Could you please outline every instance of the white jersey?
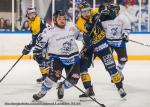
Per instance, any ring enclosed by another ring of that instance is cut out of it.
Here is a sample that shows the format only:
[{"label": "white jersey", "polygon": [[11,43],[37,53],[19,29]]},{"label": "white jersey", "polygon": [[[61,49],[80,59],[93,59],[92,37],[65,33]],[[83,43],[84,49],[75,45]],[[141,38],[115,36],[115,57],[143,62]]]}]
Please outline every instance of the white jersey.
[{"label": "white jersey", "polygon": [[42,36],[38,38],[39,40],[39,41],[36,45],[36,49],[40,49],[44,47],[44,45],[48,44],[48,48],[47,52],[51,54],[58,55],[62,55],[66,56],[76,53],[78,53],[78,49],[79,50],[77,45],[75,41],[75,39],[76,39],[81,35],[79,35],[80,33],[74,25],[73,27],[73,23],[67,22],[66,21],[66,25],[64,29],[62,29],[56,26],[53,28],[49,29],[45,29],[44,32],[40,35]]},{"label": "white jersey", "polygon": [[106,38],[109,39],[113,40],[114,39],[122,39],[122,34],[125,33],[129,33],[131,28],[130,22],[129,21],[126,16],[125,16],[121,14],[119,14],[114,20],[110,20],[102,22],[102,25],[106,33]]}]

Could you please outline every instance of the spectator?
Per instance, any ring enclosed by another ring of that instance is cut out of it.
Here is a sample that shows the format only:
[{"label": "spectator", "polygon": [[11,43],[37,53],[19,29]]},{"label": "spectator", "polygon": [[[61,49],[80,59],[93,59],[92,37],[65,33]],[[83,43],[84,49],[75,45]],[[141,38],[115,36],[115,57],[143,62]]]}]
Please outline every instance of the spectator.
[{"label": "spectator", "polygon": [[124,0],[124,4],[125,6],[130,5],[136,5],[137,3],[137,1],[135,0]]},{"label": "spectator", "polygon": [[[143,32],[147,32],[148,30],[148,6],[146,0],[142,0],[141,3],[141,15],[138,14],[140,14],[138,9],[135,15],[138,19],[135,23],[134,21],[134,25],[136,22],[137,26],[138,24],[141,17],[141,31]],[[138,27],[137,28],[137,30],[139,30]]]},{"label": "spectator", "polygon": [[[138,5],[136,5],[136,1],[134,0],[124,0],[124,5],[126,6],[120,5],[121,10],[120,11],[121,14],[123,14],[128,17],[128,18],[130,22],[131,23],[137,21],[137,17],[135,16],[136,12],[138,9]],[[132,10],[132,11],[131,12],[131,10]]]},{"label": "spectator", "polygon": [[0,18],[0,31],[5,31],[4,24],[4,18]]},{"label": "spectator", "polygon": [[143,0],[141,1],[142,5],[148,5],[148,0]]},{"label": "spectator", "polygon": [[4,21],[4,25],[5,31],[11,31],[12,27],[11,23],[9,19],[7,19]]},{"label": "spectator", "polygon": [[[68,6],[67,15],[67,20],[72,21],[73,17],[72,19],[73,15],[73,5],[71,1]],[[79,9],[77,8],[77,4],[76,2],[75,11],[75,19],[78,17],[79,13]]]},{"label": "spectator", "polygon": [[21,27],[21,31],[29,31],[30,30],[28,21],[25,21],[23,24],[22,29]]}]

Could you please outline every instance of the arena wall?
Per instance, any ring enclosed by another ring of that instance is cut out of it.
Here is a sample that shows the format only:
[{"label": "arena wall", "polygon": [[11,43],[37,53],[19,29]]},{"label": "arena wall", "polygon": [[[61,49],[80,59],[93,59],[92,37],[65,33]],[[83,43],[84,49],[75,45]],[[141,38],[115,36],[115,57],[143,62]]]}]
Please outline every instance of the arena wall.
[{"label": "arena wall", "polygon": [[[31,33],[27,32],[15,32],[11,33],[7,32],[2,33],[1,31],[0,36],[0,60],[16,59],[20,56],[23,49],[26,44],[28,44],[31,40]],[[142,46],[142,45],[131,42],[128,42],[127,44],[127,48],[128,56],[129,60],[150,60],[150,47]],[[132,33],[129,35],[130,39],[149,45],[150,45],[150,33]],[[32,52],[28,55],[23,57],[23,59],[32,59]],[[83,43],[79,42],[78,43],[80,50],[82,46],[80,45]],[[115,59],[116,59],[116,55],[114,54],[115,55]]]}]

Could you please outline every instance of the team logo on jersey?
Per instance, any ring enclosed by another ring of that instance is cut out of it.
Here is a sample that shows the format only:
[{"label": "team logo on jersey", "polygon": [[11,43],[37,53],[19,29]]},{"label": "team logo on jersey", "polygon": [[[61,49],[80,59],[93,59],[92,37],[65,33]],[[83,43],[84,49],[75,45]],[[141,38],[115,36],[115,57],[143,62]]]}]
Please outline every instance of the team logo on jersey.
[{"label": "team logo on jersey", "polygon": [[118,26],[117,28],[113,28],[111,29],[111,33],[113,36],[117,35],[118,31]]},{"label": "team logo on jersey", "polygon": [[67,41],[63,43],[63,45],[61,49],[61,53],[65,54],[69,54],[71,50],[72,52],[73,48],[72,45],[73,39],[69,40],[71,41]]}]

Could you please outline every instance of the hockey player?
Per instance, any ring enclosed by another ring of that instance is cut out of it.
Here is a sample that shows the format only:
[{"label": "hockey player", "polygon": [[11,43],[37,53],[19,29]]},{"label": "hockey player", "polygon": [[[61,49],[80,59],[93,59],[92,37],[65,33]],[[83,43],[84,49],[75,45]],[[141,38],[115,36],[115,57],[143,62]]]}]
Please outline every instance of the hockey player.
[{"label": "hockey player", "polygon": [[61,99],[63,98],[64,94],[64,89],[68,89],[68,88],[72,87],[72,84],[77,84],[78,81],[80,77],[80,63],[79,52],[75,39],[79,39],[79,33],[80,33],[75,26],[74,27],[72,23],[66,21],[65,13],[63,11],[59,10],[54,13],[54,17],[53,22],[54,20],[54,28],[53,28],[50,30],[45,30],[40,38],[41,38],[41,41],[36,45],[36,49],[39,50],[39,54],[40,54],[42,49],[45,45],[47,43],[48,43],[48,47],[49,63],[49,72],[48,76],[44,81],[42,84],[41,89],[39,93],[33,95],[34,100],[38,100],[45,96],[48,90],[50,90],[53,86],[60,78],[61,80],[62,70],[65,69],[66,73],[67,76],[65,81],[63,83],[59,83],[58,86],[58,98]]},{"label": "hockey player", "polygon": [[[123,88],[123,82],[122,84],[123,78],[119,71],[116,68],[116,66],[112,53],[108,44],[107,41],[104,29],[103,30],[102,24],[101,22],[103,21],[110,20],[114,19],[116,16],[116,15],[111,9],[107,10],[107,8],[104,8],[104,10],[98,9],[100,10],[100,14],[98,14],[94,15],[92,19],[92,23],[87,23],[88,25],[86,26],[87,32],[87,36],[90,38],[91,42],[88,42],[92,44],[87,47],[91,48],[91,47],[93,48],[93,52],[95,57],[99,57],[102,61],[105,67],[109,74],[110,74],[112,83],[115,83],[116,86],[120,95],[122,98],[126,96],[126,93]],[[101,9],[101,6],[100,7]]]},{"label": "hockey player", "polygon": [[[49,26],[44,20],[40,19],[40,17],[38,16],[35,8],[29,8],[27,9],[27,13],[26,15],[28,19],[29,23],[29,25],[32,35],[32,40],[29,44],[25,46],[22,52],[23,55],[27,55],[35,45],[38,40],[37,41],[37,37],[43,32],[43,28],[44,29],[48,26]],[[46,61],[46,47],[44,47],[43,50],[43,55],[41,56],[37,54],[39,53],[35,52],[38,50],[34,49],[33,52],[33,57],[35,61],[39,64],[39,66],[42,76],[41,78],[37,79],[37,82],[41,82],[46,78],[48,71]]]},{"label": "hockey player", "polygon": [[126,17],[127,16],[125,16],[121,14],[119,14],[120,7],[118,6],[120,5],[114,4],[109,5],[111,6],[112,10],[116,13],[117,17],[115,19],[102,22],[103,27],[106,32],[106,36],[109,46],[110,46],[112,51],[114,50],[116,52],[118,57],[118,61],[117,70],[121,72],[123,69],[128,59],[127,56],[126,46],[126,42],[128,42],[128,35],[130,31],[131,28],[130,23]]},{"label": "hockey player", "polygon": [[[86,90],[86,91],[87,95],[86,95],[86,94],[83,94],[79,95],[79,99],[80,98],[88,97],[86,96],[88,95],[91,96],[95,96],[94,89],[93,91],[93,86],[91,82],[91,78],[89,73],[88,72],[88,68],[91,66],[93,54],[93,49],[91,48],[90,47],[87,51],[86,49],[85,42],[84,40],[84,45],[81,51],[80,69],[81,77],[82,82],[84,87]],[[96,14],[98,11],[98,9],[94,9],[92,10],[90,6],[87,2],[81,2],[79,5],[79,6],[81,13],[81,17],[80,15],[76,21],[76,25],[78,29],[86,35],[87,31],[86,27],[86,23],[91,23],[92,15]],[[88,38],[83,38],[86,39]]]}]

